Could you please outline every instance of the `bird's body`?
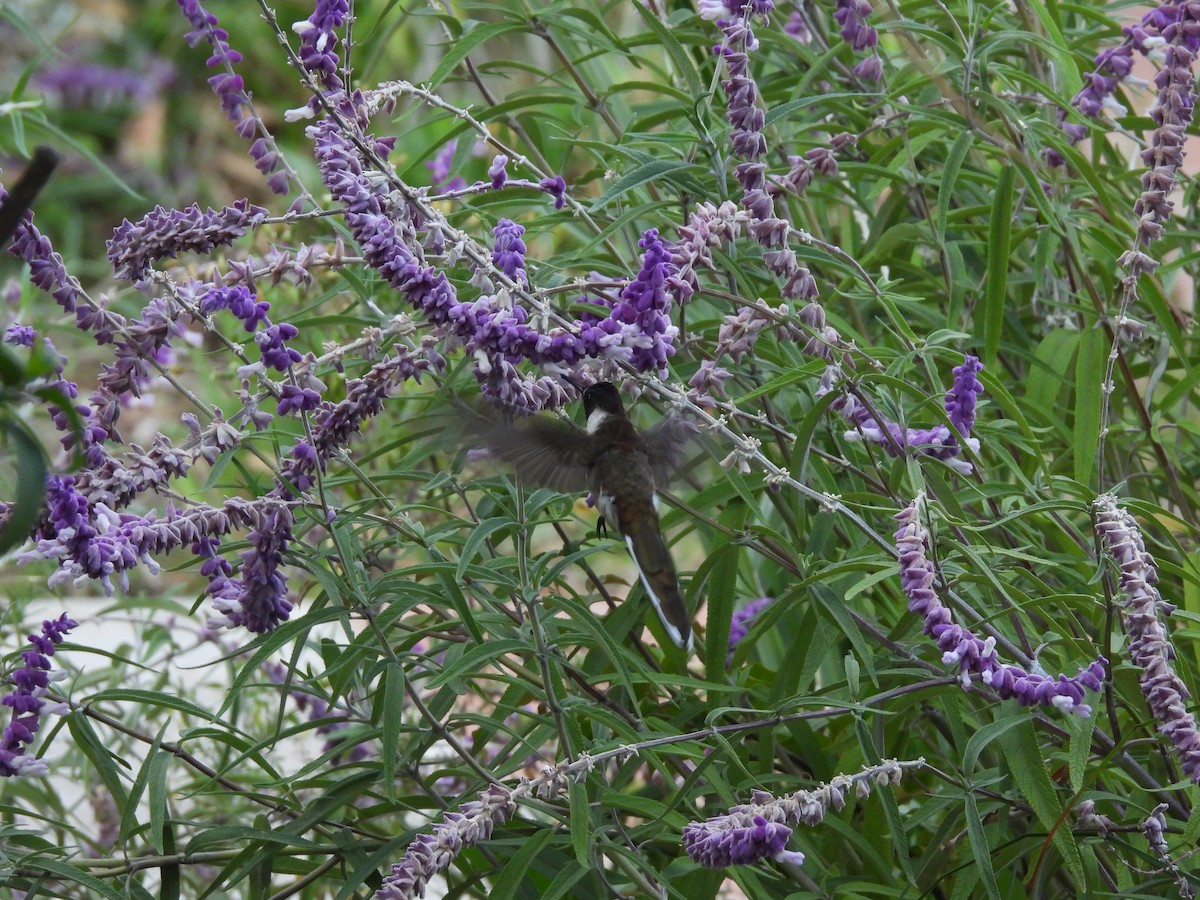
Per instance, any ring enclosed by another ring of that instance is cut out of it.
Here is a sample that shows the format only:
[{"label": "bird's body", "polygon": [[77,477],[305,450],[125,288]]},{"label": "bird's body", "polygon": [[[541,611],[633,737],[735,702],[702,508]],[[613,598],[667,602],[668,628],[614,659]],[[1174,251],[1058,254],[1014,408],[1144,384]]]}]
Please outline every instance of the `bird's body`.
[{"label": "bird's body", "polygon": [[586,429],[539,416],[519,425],[497,426],[488,430],[487,445],[492,454],[514,465],[519,478],[569,493],[590,490],[604,523],[620,532],[638,570],[641,582],[673,643],[691,651],[693,642],[690,617],[658,518],[656,489],[678,465],[685,444],[695,428],[674,416],[641,435],[625,412],[619,393],[610,382],[600,382],[583,390]]}]

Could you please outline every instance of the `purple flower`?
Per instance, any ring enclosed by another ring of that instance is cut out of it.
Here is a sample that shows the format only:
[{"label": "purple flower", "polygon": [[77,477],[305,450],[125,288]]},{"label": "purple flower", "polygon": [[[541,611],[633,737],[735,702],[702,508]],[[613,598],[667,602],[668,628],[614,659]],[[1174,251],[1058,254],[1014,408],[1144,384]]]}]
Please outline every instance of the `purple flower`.
[{"label": "purple flower", "polygon": [[705,867],[716,868],[753,863],[763,859],[771,859],[800,866],[805,859],[802,853],[785,851],[792,829],[780,823],[770,822],[760,816],[746,813],[724,815],[701,822],[690,822],[683,831],[683,847],[692,859]]},{"label": "purple flower", "polygon": [[996,638],[981,639],[966,629],[954,623],[951,612],[941,602],[934,588],[935,570],[927,555],[930,536],[921,519],[922,496],[895,516],[899,526],[895,534],[903,593],[909,598],[908,609],[922,617],[924,633],[932,638],[942,652],[942,662],[947,665],[957,665],[961,683],[965,689],[975,677],[993,688],[1002,699],[1016,699],[1020,704],[1050,706],[1084,717],[1090,716],[1091,708],[1083,702],[1086,690],[1099,691],[1104,677],[1106,660],[1100,658],[1071,678],[1060,674],[1057,679],[1000,663],[995,650]]},{"label": "purple flower", "polygon": [[32,347],[36,336],[36,330],[31,326],[13,324],[7,328],[4,334],[4,342],[15,345],[30,348]]},{"label": "purple flower", "polygon": [[41,776],[49,773],[46,763],[30,755],[28,749],[40,727],[40,716],[49,713],[66,714],[67,708],[62,704],[52,703],[44,699],[53,680],[58,680],[60,673],[52,673],[49,657],[54,655],[56,645],[62,642],[66,632],[78,626],[65,613],[56,620],[44,620],[40,633],[27,636],[34,649],[21,653],[25,665],[12,673],[13,691],[4,697],[1,702],[12,710],[10,721],[0,736],[0,776]]},{"label": "purple flower", "polygon": [[528,279],[524,267],[526,246],[522,238],[526,228],[506,218],[500,220],[492,230],[495,241],[491,256],[493,263],[511,279],[523,285],[528,285]]},{"label": "purple flower", "polygon": [[[197,0],[176,0],[192,28],[185,36],[189,46],[196,47],[202,42],[208,43],[212,51],[206,62],[207,67],[224,69],[208,79],[209,84],[219,100],[221,108],[241,138],[253,140],[259,135],[272,145],[274,141],[264,123],[254,113],[241,76],[233,72],[233,66],[242,61],[242,55],[229,46],[227,31],[219,27],[217,18],[206,10]],[[275,194],[287,194],[291,175],[285,170],[271,175],[266,184]],[[282,158],[273,150],[270,163],[278,165],[282,164]],[[259,169],[269,175],[271,170],[265,164]],[[267,158],[260,155],[255,162]]]},{"label": "purple flower", "polygon": [[155,57],[135,69],[84,62],[69,62],[40,71],[34,77],[34,83],[44,91],[58,94],[63,104],[75,108],[98,109],[122,103],[145,103],[159,96],[176,77],[175,67],[169,61]]},{"label": "purple flower", "polygon": [[561,209],[565,206],[566,200],[566,181],[560,176],[556,176],[539,181],[540,188],[553,196],[555,200],[554,205],[556,209]]},{"label": "purple flower", "polygon": [[431,171],[431,185],[435,187],[441,185],[450,178],[450,169],[452,165],[457,147],[457,140],[449,140],[432,159],[427,162],[426,167]]},{"label": "purple flower", "polygon": [[1174,654],[1163,619],[1175,608],[1164,600],[1156,587],[1158,577],[1155,562],[1146,549],[1139,529],[1131,514],[1119,507],[1113,494],[1103,494],[1094,501],[1093,508],[1096,529],[1102,543],[1119,568],[1118,586],[1124,596],[1125,624],[1129,639],[1128,651],[1131,661],[1141,670],[1139,682],[1151,713],[1158,724],[1159,731],[1168,737],[1174,746],[1184,772],[1196,782],[1200,782],[1200,739],[1195,718],[1187,709],[1188,690],[1171,666]]},{"label": "purple flower", "polygon": [[335,30],[343,25],[349,13],[348,0],[317,0],[313,14],[307,19],[293,24],[292,30],[302,38],[298,54],[304,68],[311,73],[329,90],[338,89],[337,68],[340,59],[335,51],[338,40]]},{"label": "purple flower", "polygon": [[429,879],[450,865],[463,848],[490,839],[494,826],[505,822],[515,813],[515,804],[509,791],[501,786],[493,785],[479,795],[479,800],[465,803],[458,812],[444,812],[442,822],[433,826],[432,834],[420,834],[409,846],[402,861],[393,865],[391,874],[385,880],[375,896],[380,900],[406,900],[424,896]]},{"label": "purple flower", "polygon": [[255,340],[260,349],[263,363],[279,371],[285,372],[294,364],[300,362],[302,355],[294,349],[287,347],[286,343],[298,336],[298,329],[289,323],[269,324],[255,334]]},{"label": "purple flower", "polygon": [[688,398],[700,406],[708,408],[715,406],[714,396],[726,397],[725,383],[733,374],[728,370],[718,365],[712,360],[702,360],[698,369],[689,381]]},{"label": "purple flower", "polygon": [[982,363],[974,356],[966,355],[962,364],[952,370],[955,377],[953,386],[946,396],[944,406],[947,416],[958,431],[965,436],[969,435],[975,421],[976,397],[984,389],[976,376],[983,368]]},{"label": "purple flower", "polygon": [[243,322],[245,331],[254,332],[260,324],[269,324],[267,313],[270,308],[269,302],[256,300],[256,294],[243,284],[231,287],[214,287],[206,293],[200,303],[200,311],[207,316],[219,310],[227,309]]},{"label": "purple flower", "polygon": [[[423,264],[403,240],[402,232],[386,210],[391,207],[384,189],[365,176],[357,150],[338,124],[328,119],[310,129],[323,178],[335,199],[346,207],[346,221],[367,262],[436,326],[452,331],[475,358],[475,374],[486,392],[507,404],[541,408],[538,404],[565,402],[567,396],[559,379],[548,374],[534,381],[522,376],[516,365],[525,360],[536,366],[572,367],[586,357],[626,359],[642,369],[659,368],[673,351],[672,342],[678,330],[666,318],[668,300],[664,286],[670,274],[670,259],[656,233],[646,233],[642,245],[646,252],[642,268],[606,320],[575,322],[573,326],[542,333],[527,324],[531,314],[521,305],[485,294],[472,303],[463,303],[445,274]],[[353,117],[362,111],[349,105],[343,112]]]},{"label": "purple flower", "polygon": [[871,12],[871,6],[868,0],[837,0],[834,16],[835,20],[841,27],[841,36],[855,52],[876,47],[878,41],[877,31],[865,21]]},{"label": "purple flower", "polygon": [[737,645],[745,638],[758,615],[772,602],[773,598],[767,597],[762,597],[749,602],[732,615],[728,644],[728,655],[731,660]]},{"label": "purple flower", "polygon": [[[940,425],[927,429],[906,428],[897,423],[879,418],[851,393],[835,400],[830,406],[856,427],[844,434],[845,439],[867,441],[878,445],[891,455],[898,455],[908,448],[915,448],[923,455],[942,460],[963,475],[971,471],[971,463],[957,458],[961,452],[961,446],[956,435],[946,426]],[[982,389],[975,374],[983,369],[976,357],[964,356],[964,363],[954,369],[955,380],[945,399],[945,409],[948,417],[964,436],[964,444],[976,453],[979,448],[979,440],[968,435],[975,418],[976,396]],[[818,398],[831,391],[838,374],[837,366],[831,366],[826,372],[817,391]]]},{"label": "purple flower", "polygon": [[281,393],[277,408],[278,415],[284,416],[296,411],[303,411],[310,412],[316,409],[321,401],[321,394],[315,390],[288,383],[282,386]]},{"label": "purple flower", "polygon": [[685,825],[682,838],[683,848],[696,863],[713,868],[754,863],[764,859],[795,865],[803,864],[804,854],[785,849],[794,825],[802,824],[814,826],[822,822],[829,808],[841,811],[852,788],[861,796],[868,796],[873,782],[883,786],[899,782],[904,768],[924,765],[923,760],[902,763],[895,760],[886,760],[852,776],[839,775],[812,791],[801,791],[779,798],[760,790],[753,791],[751,802],[733,807],[728,813]]},{"label": "purple flower", "polygon": [[145,277],[153,262],[165,258],[174,258],[181,252],[206,253],[219,246],[228,245],[264,220],[269,213],[264,208],[252,205],[246,200],[241,200],[230,207],[202,212],[196,203],[184,210],[167,210],[159,205],[135,224],[125,220],[114,231],[113,237],[107,243],[108,257],[117,277],[129,281],[138,281]]}]

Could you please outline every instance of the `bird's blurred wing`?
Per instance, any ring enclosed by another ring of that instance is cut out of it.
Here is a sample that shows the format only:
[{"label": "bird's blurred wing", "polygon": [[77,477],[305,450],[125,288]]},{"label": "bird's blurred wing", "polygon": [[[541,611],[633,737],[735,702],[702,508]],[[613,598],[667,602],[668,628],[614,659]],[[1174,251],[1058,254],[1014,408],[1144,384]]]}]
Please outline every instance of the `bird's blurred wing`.
[{"label": "bird's blurred wing", "polygon": [[663,487],[669,482],[684,460],[688,443],[697,435],[699,430],[693,421],[681,414],[672,412],[665,416],[656,424],[643,433],[643,442],[656,486]]},{"label": "bird's blurred wing", "polygon": [[491,455],[511,465],[518,479],[531,485],[545,487],[565,493],[581,493],[588,490],[587,437],[583,431],[570,423],[545,416],[537,416],[510,423],[494,423],[485,427],[482,442]]}]

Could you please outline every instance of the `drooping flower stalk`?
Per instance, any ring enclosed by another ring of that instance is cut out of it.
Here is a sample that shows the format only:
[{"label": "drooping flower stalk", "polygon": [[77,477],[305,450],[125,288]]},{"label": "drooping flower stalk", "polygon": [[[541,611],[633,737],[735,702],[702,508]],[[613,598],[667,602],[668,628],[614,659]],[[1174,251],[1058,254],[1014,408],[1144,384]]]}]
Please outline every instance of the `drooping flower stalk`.
[{"label": "drooping flower stalk", "polygon": [[1085,692],[1100,690],[1105,673],[1106,660],[1101,657],[1071,678],[1061,674],[1056,678],[1026,671],[1017,666],[1003,664],[996,653],[994,636],[984,640],[954,622],[950,610],[942,604],[935,589],[935,569],[927,554],[931,541],[930,534],[921,519],[923,497],[919,496],[895,517],[899,525],[895,535],[898,554],[902,589],[909,601],[907,609],[923,617],[923,632],[933,639],[942,653],[942,663],[958,666],[960,682],[965,689],[976,678],[993,689],[1003,699],[1015,699],[1023,706],[1041,705],[1052,707],[1083,717],[1091,716],[1091,707],[1084,702]]},{"label": "drooping flower stalk", "polygon": [[1146,551],[1140,530],[1132,516],[1117,505],[1117,497],[1105,493],[1094,501],[1093,508],[1096,530],[1106,551],[1111,555],[1119,570],[1118,587],[1122,594],[1130,660],[1140,669],[1139,684],[1159,730],[1171,740],[1185,774],[1200,783],[1200,739],[1195,718],[1187,709],[1189,691],[1172,667],[1174,654],[1163,618],[1175,608],[1163,599],[1156,586],[1158,582],[1157,568],[1152,556]]},{"label": "drooping flower stalk", "polygon": [[512,792],[500,785],[493,785],[479,795],[479,799],[462,805],[459,810],[444,813],[442,821],[434,825],[431,834],[421,834],[410,844],[401,862],[393,864],[391,872],[375,895],[380,900],[409,900],[416,897],[424,897],[429,880],[450,865],[464,848],[489,839],[495,826],[506,822],[516,812]]}]

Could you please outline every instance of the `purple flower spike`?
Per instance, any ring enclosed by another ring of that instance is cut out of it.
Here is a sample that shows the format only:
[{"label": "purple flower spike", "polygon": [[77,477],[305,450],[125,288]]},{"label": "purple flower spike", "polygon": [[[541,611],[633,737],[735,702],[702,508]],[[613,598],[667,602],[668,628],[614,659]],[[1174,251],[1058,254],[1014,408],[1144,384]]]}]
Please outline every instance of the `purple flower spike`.
[{"label": "purple flower spike", "polygon": [[56,645],[62,642],[66,632],[78,626],[65,613],[57,619],[44,621],[40,633],[27,636],[34,649],[23,652],[24,666],[11,674],[15,689],[0,701],[12,710],[11,718],[0,737],[0,776],[45,776],[48,772],[47,764],[28,753],[28,749],[40,727],[40,716],[49,713],[65,714],[68,710],[65,705],[52,703],[44,699],[52,682],[66,675],[61,672],[52,672],[49,657],[54,655]]},{"label": "purple flower spike", "polygon": [[995,637],[981,639],[963,627],[954,624],[951,613],[941,602],[934,587],[936,571],[927,556],[930,535],[920,518],[923,497],[919,497],[895,516],[899,526],[895,534],[901,579],[901,588],[909,600],[908,609],[922,617],[924,633],[934,639],[941,652],[944,665],[958,666],[960,681],[965,689],[976,678],[993,688],[1002,699],[1016,699],[1020,704],[1051,706],[1082,717],[1089,717],[1092,709],[1083,702],[1086,690],[1099,690],[1104,676],[1106,660],[1100,658],[1071,678],[1059,674],[1057,679],[1001,663],[995,651]]},{"label": "purple flower spike", "polygon": [[1156,587],[1158,577],[1154,559],[1146,550],[1139,528],[1131,515],[1119,507],[1113,494],[1103,494],[1094,501],[1095,527],[1103,545],[1111,555],[1119,568],[1119,589],[1124,596],[1125,624],[1129,639],[1128,649],[1131,660],[1141,671],[1139,682],[1147,703],[1160,731],[1170,739],[1176,750],[1183,771],[1195,782],[1200,782],[1200,739],[1195,718],[1187,709],[1188,690],[1171,665],[1174,655],[1163,619],[1175,608],[1164,600]]},{"label": "purple flower spike", "polygon": [[409,846],[402,861],[393,865],[391,874],[385,880],[375,896],[380,900],[408,900],[419,897],[424,897],[428,881],[451,864],[463,848],[490,839],[494,826],[506,822],[516,810],[510,791],[499,785],[493,785],[479,795],[479,800],[463,804],[459,811],[443,813],[443,821],[433,826],[433,834],[420,834]]},{"label": "purple flower spike", "polygon": [[953,386],[946,396],[944,406],[947,416],[958,431],[965,436],[969,436],[975,420],[977,396],[984,388],[976,376],[983,368],[982,364],[975,356],[967,355],[961,365],[952,369],[955,377]]},{"label": "purple flower spike", "polygon": [[821,823],[830,808],[840,812],[852,790],[860,797],[868,796],[873,784],[884,786],[900,782],[904,769],[924,765],[924,760],[905,762],[886,760],[854,775],[839,775],[813,790],[802,790],[790,795],[778,798],[765,791],[753,790],[751,802],[733,807],[728,813],[685,825],[682,841],[685,850],[693,860],[703,866],[716,868],[754,863],[766,859],[793,865],[802,865],[804,854],[785,850],[793,826],[800,824],[814,826]]},{"label": "purple flower spike", "polygon": [[[939,425],[926,429],[911,429],[886,419],[879,419],[853,395],[848,394],[835,400],[830,407],[856,426],[843,434],[846,440],[872,442],[891,455],[898,455],[908,448],[915,448],[923,455],[942,460],[961,474],[970,474],[972,466],[968,461],[959,458],[962,448],[956,435],[947,426]],[[975,421],[976,395],[983,390],[976,376],[983,367],[975,357],[965,356],[963,364],[954,369],[955,381],[945,399],[946,414],[964,437],[963,443],[974,452],[979,451],[979,441],[968,434]],[[826,372],[817,391],[818,398],[830,392],[838,378],[840,370],[832,365]],[[815,352],[820,348],[810,342],[805,352]],[[805,317],[807,311],[802,311],[801,318]],[[807,324],[818,327],[814,321]]]},{"label": "purple flower spike", "polygon": [[711,868],[722,868],[727,866],[749,864],[767,859],[799,865],[805,860],[802,853],[785,851],[792,829],[780,823],[769,822],[761,816],[744,813],[711,818],[703,822],[688,823],[683,832],[683,848],[700,865]]},{"label": "purple flower spike", "polygon": [[511,279],[523,285],[529,285],[524,267],[526,247],[522,237],[525,231],[524,227],[508,219],[501,219],[493,229],[495,241],[491,256],[493,263]]},{"label": "purple flower spike", "polygon": [[267,210],[243,200],[217,211],[210,209],[202,212],[196,203],[184,210],[167,210],[159,205],[135,224],[125,220],[114,231],[113,238],[107,242],[108,257],[117,277],[129,281],[140,281],[148,272],[153,262],[189,251],[206,253],[219,246],[225,246],[245,234],[248,229],[258,226],[269,215]]}]

